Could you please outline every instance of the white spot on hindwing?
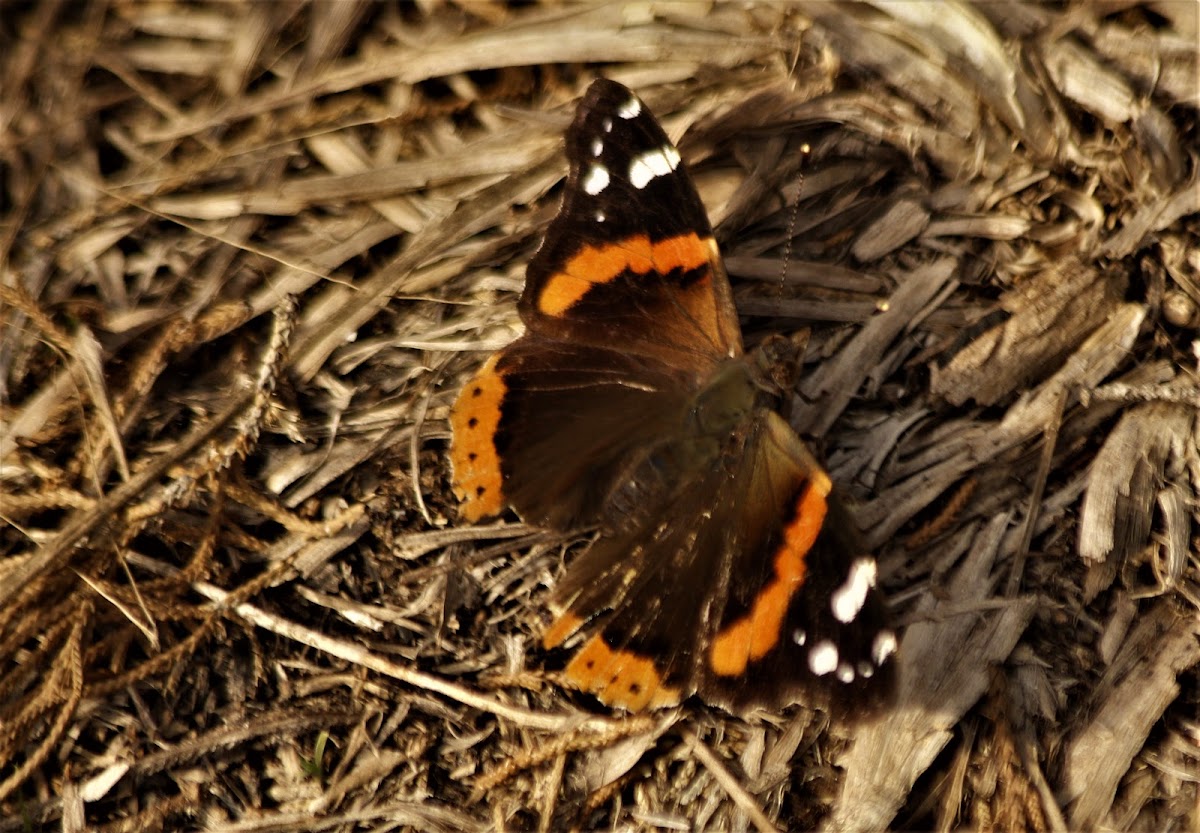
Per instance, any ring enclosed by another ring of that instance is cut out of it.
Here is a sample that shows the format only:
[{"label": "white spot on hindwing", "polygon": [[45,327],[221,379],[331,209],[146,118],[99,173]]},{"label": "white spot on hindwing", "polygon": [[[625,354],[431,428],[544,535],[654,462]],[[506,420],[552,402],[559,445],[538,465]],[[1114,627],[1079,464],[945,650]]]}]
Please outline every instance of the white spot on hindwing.
[{"label": "white spot on hindwing", "polygon": [[680,162],[680,157],[677,150],[671,144],[663,147],[650,150],[636,156],[631,160],[628,174],[631,184],[639,190],[643,188],[655,177],[668,175],[674,171]]},{"label": "white spot on hindwing", "polygon": [[823,676],[832,672],[838,668],[839,660],[837,648],[833,642],[826,639],[817,643],[809,654],[808,661],[810,671],[817,676]]},{"label": "white spot on hindwing", "polygon": [[606,188],[610,181],[609,171],[602,165],[597,164],[592,166],[582,180],[582,186],[584,191],[588,194],[594,196],[598,194]]},{"label": "white spot on hindwing", "polygon": [[852,622],[861,611],[870,589],[876,584],[877,568],[875,560],[869,557],[857,558],[851,565],[849,575],[844,583],[832,593],[830,604],[835,617],[841,622],[846,623]]}]

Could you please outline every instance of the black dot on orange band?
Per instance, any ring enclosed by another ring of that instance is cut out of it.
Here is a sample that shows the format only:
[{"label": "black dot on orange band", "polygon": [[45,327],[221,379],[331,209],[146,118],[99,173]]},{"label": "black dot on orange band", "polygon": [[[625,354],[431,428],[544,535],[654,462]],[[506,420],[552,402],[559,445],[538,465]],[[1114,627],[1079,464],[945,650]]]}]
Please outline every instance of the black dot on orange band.
[{"label": "black dot on orange band", "polygon": [[472,395],[476,397],[481,396],[483,392],[482,388],[480,386],[476,386],[472,391]]},{"label": "black dot on orange band", "polygon": [[476,493],[477,497],[481,497],[486,491],[486,488],[483,486],[478,486],[476,489]]},{"label": "black dot on orange band", "polygon": [[478,419],[474,417],[470,417],[468,421],[468,427],[475,428],[478,424]]},{"label": "black dot on orange band", "polygon": [[474,452],[469,452],[468,455],[468,459],[473,462],[477,459],[478,455]]}]

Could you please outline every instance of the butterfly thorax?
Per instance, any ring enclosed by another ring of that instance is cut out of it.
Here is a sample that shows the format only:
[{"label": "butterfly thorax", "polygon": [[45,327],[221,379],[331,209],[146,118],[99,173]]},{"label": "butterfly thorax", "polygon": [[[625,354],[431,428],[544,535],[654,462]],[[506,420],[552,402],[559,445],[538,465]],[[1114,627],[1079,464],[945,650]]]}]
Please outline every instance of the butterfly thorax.
[{"label": "butterfly thorax", "polygon": [[780,335],[765,340],[755,351],[725,360],[683,405],[676,428],[665,433],[659,442],[648,450],[626,483],[612,495],[612,503],[606,515],[616,520],[615,527],[643,523],[645,517],[661,513],[663,506],[672,504],[678,491],[694,482],[699,473],[730,468],[730,461],[740,456],[752,430],[762,425],[762,418],[766,411],[783,411],[794,390],[798,351],[793,343]]},{"label": "butterfly thorax", "polygon": [[745,361],[745,357],[739,357],[725,362],[697,393],[689,405],[685,418],[684,433],[699,440],[708,439],[719,441],[730,434],[756,404],[757,394],[751,366]]},{"label": "butterfly thorax", "polygon": [[793,393],[798,375],[800,345],[780,335],[771,335],[750,353],[732,358],[723,363],[693,397],[687,416],[687,432],[699,436],[724,437],[732,433],[748,414],[757,409],[783,411]]}]

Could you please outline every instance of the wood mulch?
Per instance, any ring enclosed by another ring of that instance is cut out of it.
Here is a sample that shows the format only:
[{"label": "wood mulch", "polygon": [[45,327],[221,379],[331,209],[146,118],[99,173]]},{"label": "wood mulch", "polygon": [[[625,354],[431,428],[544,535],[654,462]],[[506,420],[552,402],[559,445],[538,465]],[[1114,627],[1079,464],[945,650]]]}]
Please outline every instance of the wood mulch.
[{"label": "wood mulch", "polygon": [[[5,5],[0,26],[0,831],[631,830],[1200,830],[1200,190],[1197,186],[1198,5],[1170,1],[1063,4],[358,3],[50,2]],[[898,702],[875,723],[833,721],[801,706],[743,721],[698,702],[642,716],[617,715],[556,684],[554,662],[537,647],[548,591],[577,546],[515,521],[461,525],[446,479],[447,411],[466,375],[519,331],[514,302],[566,171],[560,141],[575,100],[598,73],[634,87],[678,140],[717,226],[747,337],[810,330],[793,422],[826,461],[876,554],[902,636]]]}]

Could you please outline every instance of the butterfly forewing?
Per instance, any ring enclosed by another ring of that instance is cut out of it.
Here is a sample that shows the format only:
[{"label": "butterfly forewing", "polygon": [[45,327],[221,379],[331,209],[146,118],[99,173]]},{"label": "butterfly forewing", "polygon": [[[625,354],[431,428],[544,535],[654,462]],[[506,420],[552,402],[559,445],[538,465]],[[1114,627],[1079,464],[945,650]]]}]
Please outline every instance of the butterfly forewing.
[{"label": "butterfly forewing", "polygon": [[705,373],[723,358],[741,353],[740,330],[729,289],[703,205],[676,149],[645,105],[624,86],[602,79],[592,83],[565,137],[569,170],[561,208],[529,266],[519,309],[529,331],[543,337],[609,345],[617,338],[625,351],[656,356],[664,362]]}]

